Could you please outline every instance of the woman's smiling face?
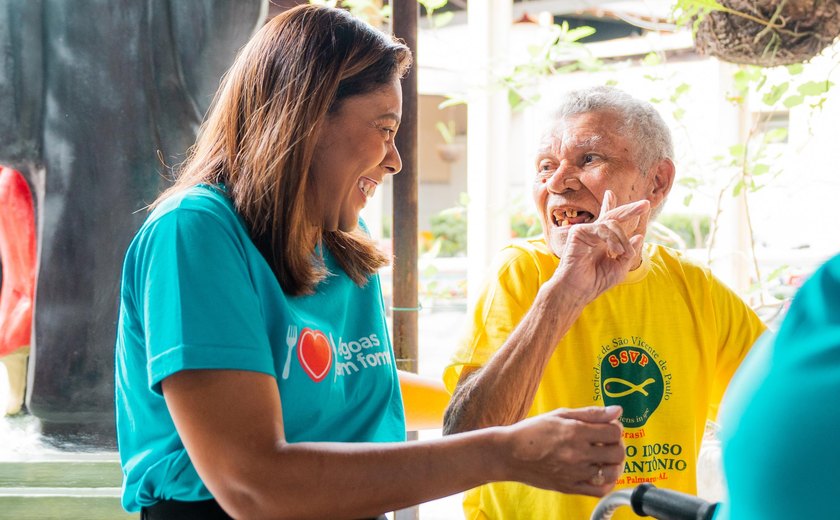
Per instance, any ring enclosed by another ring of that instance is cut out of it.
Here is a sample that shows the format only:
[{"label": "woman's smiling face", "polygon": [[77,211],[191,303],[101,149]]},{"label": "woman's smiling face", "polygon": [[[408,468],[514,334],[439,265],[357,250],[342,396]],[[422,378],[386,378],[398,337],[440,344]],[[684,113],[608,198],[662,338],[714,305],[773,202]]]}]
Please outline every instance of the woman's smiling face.
[{"label": "woman's smiling face", "polygon": [[310,204],[310,217],[326,231],[351,231],[356,228],[361,210],[387,175],[399,172],[402,166],[400,156],[395,146],[394,138],[401,119],[402,95],[399,79],[395,76],[391,82],[372,92],[349,97],[343,100],[337,110],[327,115],[318,136],[309,176],[316,195]]}]

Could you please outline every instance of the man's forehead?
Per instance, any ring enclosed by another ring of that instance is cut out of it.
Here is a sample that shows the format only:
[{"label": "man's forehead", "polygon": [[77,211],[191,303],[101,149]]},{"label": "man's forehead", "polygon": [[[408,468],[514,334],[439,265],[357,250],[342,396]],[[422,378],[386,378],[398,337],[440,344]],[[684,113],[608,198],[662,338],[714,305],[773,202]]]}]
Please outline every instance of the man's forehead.
[{"label": "man's forehead", "polygon": [[609,146],[613,141],[612,136],[614,133],[607,128],[579,127],[572,125],[568,125],[565,121],[561,120],[551,124],[543,134],[539,142],[539,150],[550,150],[562,146],[576,148],[590,148],[598,146]]}]

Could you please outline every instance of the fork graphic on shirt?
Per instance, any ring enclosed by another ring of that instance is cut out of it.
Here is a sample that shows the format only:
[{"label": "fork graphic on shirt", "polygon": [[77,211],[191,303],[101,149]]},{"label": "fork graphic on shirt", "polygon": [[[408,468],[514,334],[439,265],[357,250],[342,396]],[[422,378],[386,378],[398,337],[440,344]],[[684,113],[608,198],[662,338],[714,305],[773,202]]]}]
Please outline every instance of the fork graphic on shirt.
[{"label": "fork graphic on shirt", "polygon": [[290,362],[293,351],[297,343],[298,337],[298,329],[296,325],[290,325],[287,330],[286,341],[288,348],[287,355],[282,374],[282,379],[288,379],[290,370]]}]

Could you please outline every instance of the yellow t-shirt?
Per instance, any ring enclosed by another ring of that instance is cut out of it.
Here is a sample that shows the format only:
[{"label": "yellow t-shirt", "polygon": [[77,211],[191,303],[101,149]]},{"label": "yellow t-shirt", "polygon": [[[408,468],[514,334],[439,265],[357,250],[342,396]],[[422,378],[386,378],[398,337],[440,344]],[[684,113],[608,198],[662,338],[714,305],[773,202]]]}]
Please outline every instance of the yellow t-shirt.
[{"label": "yellow t-shirt", "polygon": [[[714,418],[727,383],[749,349],[765,328],[753,311],[708,271],[682,258],[678,252],[656,245],[646,245],[642,265],[587,306],[579,318],[557,346],[546,367],[528,416],[560,408],[622,404],[626,457],[625,468],[616,488],[632,488],[643,482],[696,494],[696,462],[707,417]],[[451,393],[464,366],[482,366],[501,346],[533,303],[539,287],[551,277],[560,262],[540,238],[505,247],[493,266],[495,278],[486,283],[478,299],[466,338],[444,373],[444,382]],[[466,492],[464,506],[467,519],[588,519],[598,499],[543,490],[516,483],[504,482],[482,486]],[[618,509],[613,519],[638,518],[627,508]]]}]

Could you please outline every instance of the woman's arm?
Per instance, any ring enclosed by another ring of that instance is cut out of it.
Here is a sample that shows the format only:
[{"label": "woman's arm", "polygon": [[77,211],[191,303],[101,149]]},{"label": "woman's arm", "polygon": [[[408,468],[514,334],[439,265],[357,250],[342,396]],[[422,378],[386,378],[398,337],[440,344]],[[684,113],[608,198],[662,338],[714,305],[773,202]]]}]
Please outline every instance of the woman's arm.
[{"label": "woman's arm", "polygon": [[[330,443],[287,443],[284,437],[280,398],[275,380],[269,375],[253,372],[225,370],[188,370],[163,379],[164,396],[180,436],[199,475],[223,508],[235,518],[355,518],[373,516],[458,492],[490,481],[514,480],[549,489],[600,496],[612,489],[624,456],[617,410],[589,409],[556,412],[528,420],[506,428],[494,428],[428,441],[380,444]],[[588,482],[601,465],[607,482],[595,487]]]}]

